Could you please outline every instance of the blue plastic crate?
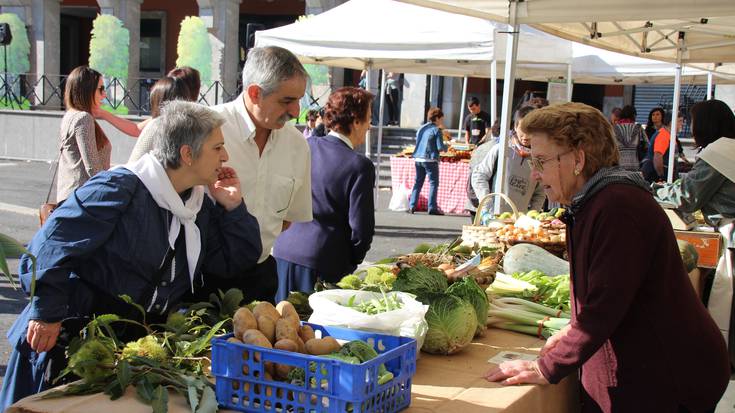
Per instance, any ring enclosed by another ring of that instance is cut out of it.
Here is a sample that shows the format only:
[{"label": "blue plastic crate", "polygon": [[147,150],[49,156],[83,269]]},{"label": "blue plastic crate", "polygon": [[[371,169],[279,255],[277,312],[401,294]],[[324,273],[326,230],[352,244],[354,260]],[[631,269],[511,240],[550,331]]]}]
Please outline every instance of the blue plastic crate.
[{"label": "blue plastic crate", "polygon": [[[349,364],[338,360],[230,342],[226,341],[232,334],[214,338],[212,342],[212,372],[216,379],[216,396],[220,406],[246,412],[261,412],[308,413],[317,412],[342,413],[381,412],[386,413],[399,411],[409,406],[411,399],[411,382],[416,370],[416,343],[414,339],[353,330],[344,328],[304,323],[312,326],[317,336],[331,336],[339,340],[362,340],[370,345],[379,353],[378,357],[358,365]],[[307,377],[303,386],[265,379],[266,363],[278,363],[304,369]],[[392,380],[382,385],[377,384],[378,368],[381,363],[395,376]]]}]

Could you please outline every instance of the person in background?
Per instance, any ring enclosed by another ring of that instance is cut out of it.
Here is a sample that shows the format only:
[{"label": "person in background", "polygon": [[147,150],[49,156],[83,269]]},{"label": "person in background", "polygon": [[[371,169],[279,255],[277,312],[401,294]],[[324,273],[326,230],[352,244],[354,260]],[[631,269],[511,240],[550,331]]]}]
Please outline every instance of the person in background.
[{"label": "person in background", "polygon": [[[133,137],[139,137],[144,129],[148,124],[150,119],[137,123],[115,115],[103,109],[96,109],[93,114],[95,118],[107,121],[122,132]],[[200,76],[197,70],[188,66],[182,66],[171,70],[166,76],[176,78],[183,80],[185,85],[189,91],[189,95],[184,99],[194,102],[198,101],[200,88]]]},{"label": "person in background", "polygon": [[491,137],[491,116],[486,112],[481,110],[479,99],[476,97],[470,97],[467,102],[469,114],[466,116],[463,124],[465,132],[465,143],[468,143],[478,145]]},{"label": "person in background", "polygon": [[663,108],[659,107],[654,107],[649,113],[644,131],[650,142],[651,141],[655,133],[663,126],[666,113]]},{"label": "person in background", "polygon": [[91,113],[99,110],[106,95],[103,79],[100,73],[86,66],[79,66],[72,71],[66,81],[64,98],[67,111],[62,119],[59,135],[60,150],[56,194],[56,202],[60,203],[67,199],[75,190],[96,174],[110,167],[111,143]]},{"label": "person in background", "polygon": [[324,108],[320,108],[318,112],[312,136],[321,137],[325,136],[328,132],[327,128],[324,121]]},{"label": "person in background", "polygon": [[[257,262],[261,249],[257,222],[243,204],[238,177],[232,169],[222,166],[228,157],[220,129],[224,119],[207,107],[186,102],[172,102],[164,110],[160,120],[160,132],[153,151],[134,163],[95,175],[59,206],[35,235],[27,248],[31,255],[21,257],[18,273],[23,287],[28,293],[34,272],[36,276],[35,294],[8,332],[12,350],[0,395],[0,411],[24,397],[64,383],[54,381],[67,364],[65,351],[93,315],[115,314],[122,318],[143,322],[140,311],[122,299],[124,294],[146,311],[145,321],[151,324],[165,322],[167,313],[198,285],[214,274],[226,277],[236,276]],[[123,343],[134,340],[146,334],[145,330],[122,323],[114,325],[117,336]]]},{"label": "person in background", "polygon": [[[540,210],[543,206],[545,199],[542,186],[531,178],[530,155],[529,139],[520,127],[522,119],[536,109],[531,106],[523,106],[514,113],[514,129],[508,146],[505,152],[505,180],[506,194],[515,204],[520,212],[525,212],[531,209]],[[500,145],[494,145],[483,159],[474,169],[471,176],[472,186],[478,199],[481,200],[490,193],[496,192],[496,177]],[[500,208],[501,212],[510,211],[511,207],[503,202]],[[491,200],[486,206],[492,212],[495,200]]]},{"label": "person in background", "polygon": [[374,96],[363,89],[344,86],[331,94],[325,107],[325,121],[331,132],[323,137],[311,137],[307,139],[312,155],[311,182],[314,219],[310,222],[294,223],[290,229],[277,238],[273,250],[278,270],[278,291],[276,295],[276,302],[286,299],[290,291],[312,292],[317,280],[335,283],[347,274],[352,273],[363,260],[370,247],[375,229],[373,190],[375,178],[375,170],[372,162],[362,154],[353,149],[364,143],[367,131],[370,127],[371,107]]},{"label": "person in background", "polygon": [[631,171],[638,171],[640,168],[640,162],[646,154],[648,146],[647,138],[641,126],[635,122],[636,114],[635,108],[631,105],[627,105],[618,113],[618,120],[612,124],[620,153],[620,166],[625,169]]},{"label": "person in background", "polygon": [[[669,164],[670,134],[671,116],[665,113],[663,125],[655,132],[650,141],[650,145],[648,149],[646,160],[641,168],[644,178],[649,182],[667,180]],[[680,131],[683,125],[683,116],[677,117],[677,130]],[[676,152],[679,152],[680,145],[677,138]],[[676,170],[677,165],[675,161],[674,166],[675,169],[674,176],[677,174]]]},{"label": "person in background", "polygon": [[565,217],[570,268],[572,315],[570,324],[545,342],[537,361],[517,360],[505,362],[485,373],[485,379],[506,385],[559,383],[566,376],[580,374],[583,412],[712,412],[728,385],[730,374],[726,347],[719,330],[692,288],[669,219],[653,198],[648,185],[637,172],[626,171],[619,167],[617,145],[608,120],[597,110],[581,103],[565,103],[533,111],[522,120],[521,128],[531,141],[533,178],[540,182],[550,200],[559,202],[568,208]]},{"label": "person in background", "polygon": [[709,310],[729,344],[731,366],[735,366],[735,319],[732,315],[733,291],[731,281],[735,272],[733,268],[735,243],[735,231],[733,223],[735,219],[735,116],[730,108],[724,102],[717,100],[709,100],[698,103],[691,108],[692,135],[701,151],[691,170],[673,183],[655,187],[657,200],[672,205],[682,212],[693,213],[700,209],[706,222],[721,233],[724,243],[724,252],[720,257],[708,302]]},{"label": "person in background", "polygon": [[258,219],[263,250],[256,266],[234,279],[210,278],[208,283],[197,292],[197,297],[207,300],[210,293],[238,287],[244,293],[244,303],[254,300],[273,301],[278,287],[276,261],[270,254],[276,238],[294,222],[312,221],[311,158],[309,146],[301,133],[290,120],[297,118],[300,113],[300,100],[304,96],[308,74],[296,56],[287,50],[277,46],[251,48],[242,72],[243,93],[231,102],[212,107],[226,118],[226,122],[222,128],[229,155],[228,165],[235,169],[243,184],[244,198],[249,210]]},{"label": "person in background", "polygon": [[316,125],[317,120],[319,116],[319,111],[315,110],[308,110],[306,117],[306,126],[304,127],[303,134],[305,138],[309,138],[309,137],[313,136]]},{"label": "person in background", "polygon": [[159,117],[160,113],[160,109],[163,103],[174,100],[186,100],[191,99],[191,93],[186,84],[182,79],[174,77],[165,77],[157,81],[151,89],[150,96],[151,118],[140,123],[144,128],[135,145],[127,162],[132,162],[136,161],[144,154],[153,149],[155,139],[157,135],[155,124],[155,119]]},{"label": "person in background", "polygon": [[172,69],[167,75],[167,76],[181,79],[184,83],[189,91],[189,96],[185,99],[195,103],[199,101],[201,84],[200,75],[199,71],[189,66],[182,66]]},{"label": "person in background", "polygon": [[433,107],[428,110],[427,115],[428,122],[420,127],[416,136],[416,144],[413,155],[415,162],[416,177],[409,202],[409,208],[407,212],[412,214],[416,211],[419,195],[422,189],[426,177],[428,174],[430,187],[428,201],[428,213],[431,215],[444,215],[437,206],[437,196],[439,184],[439,170],[440,152],[448,149],[444,143],[442,131],[444,127],[443,123],[444,115],[441,109],[437,107]]},{"label": "person in background", "polygon": [[399,126],[399,91],[400,75],[393,72],[388,72],[386,78],[386,89],[385,91],[387,100],[388,114],[387,125]]},{"label": "person in background", "polygon": [[619,107],[614,107],[611,112],[610,115],[610,121],[611,125],[616,125],[619,121],[621,119],[622,111],[622,110],[624,110]]}]

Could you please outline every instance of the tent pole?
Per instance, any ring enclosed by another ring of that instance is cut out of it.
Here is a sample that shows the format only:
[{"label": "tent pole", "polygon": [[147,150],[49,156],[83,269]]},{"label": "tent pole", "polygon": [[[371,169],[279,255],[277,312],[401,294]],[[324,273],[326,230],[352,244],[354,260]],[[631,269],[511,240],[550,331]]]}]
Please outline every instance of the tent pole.
[{"label": "tent pole", "polygon": [[491,109],[490,113],[491,119],[491,127],[496,123],[498,113],[497,108],[497,60],[493,59],[491,63],[491,72],[490,95]]},{"label": "tent pole", "polygon": [[[507,41],[504,75],[504,85],[503,90],[502,113],[500,127],[500,134],[497,172],[495,178],[495,184],[493,192],[507,193],[507,188],[505,188],[505,156],[508,145],[507,139],[512,119],[512,108],[514,92],[514,84],[520,25],[517,22],[517,11],[518,1],[513,1],[509,3],[509,29]],[[494,202],[494,213],[499,215],[501,202]]]},{"label": "tent pole", "polygon": [[[366,132],[365,147],[365,156],[370,158],[371,154],[371,146],[370,133],[370,129]],[[370,92],[371,84],[371,77],[370,73],[371,69],[371,64],[366,65],[366,75],[365,82],[367,91]],[[372,119],[372,112],[369,117]]]},{"label": "tent pole", "polygon": [[572,102],[573,81],[572,76],[572,65],[571,63],[567,65],[567,98],[568,102]]},{"label": "tent pole", "polygon": [[466,75],[463,79],[463,83],[462,96],[460,103],[460,110],[459,123],[457,135],[457,141],[461,141],[463,129],[464,112],[466,99],[467,99],[467,94],[468,78]]},{"label": "tent pole", "polygon": [[707,88],[706,99],[710,101],[713,97],[713,75],[711,71],[708,71],[707,76]]},{"label": "tent pole", "polygon": [[674,93],[673,97],[670,135],[668,167],[667,182],[672,183],[674,180],[674,166],[677,158],[676,145],[676,137],[678,132],[677,123],[678,117],[679,99],[682,67],[681,63],[682,55],[682,49],[684,45],[684,32],[679,32],[677,52],[677,59],[675,75]]},{"label": "tent pole", "polygon": [[376,174],[376,179],[375,208],[378,209],[379,199],[379,190],[380,192],[379,183],[380,169],[382,150],[383,125],[384,117],[384,111],[386,84],[386,72],[384,68],[381,72],[381,80],[379,117],[377,149]]}]

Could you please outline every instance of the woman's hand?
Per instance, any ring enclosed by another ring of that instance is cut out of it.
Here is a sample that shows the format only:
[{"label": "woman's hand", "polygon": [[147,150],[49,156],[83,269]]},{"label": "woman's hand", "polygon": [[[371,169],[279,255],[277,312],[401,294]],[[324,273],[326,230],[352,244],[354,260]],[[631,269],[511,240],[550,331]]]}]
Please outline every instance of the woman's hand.
[{"label": "woman's hand", "polygon": [[502,385],[513,385],[525,383],[536,384],[549,384],[548,380],[541,374],[536,361],[518,360],[515,360],[501,363],[497,368],[490,369],[485,373],[484,378],[493,382],[501,381]]},{"label": "woman's hand", "polygon": [[54,346],[60,333],[61,326],[61,322],[49,323],[39,320],[31,320],[28,325],[26,339],[32,349],[38,353],[45,352],[51,350]]},{"label": "woman's hand", "polygon": [[242,196],[239,179],[234,169],[230,167],[223,166],[220,170],[217,181],[209,185],[210,192],[217,202],[221,205],[229,212],[239,206],[242,201]]},{"label": "woman's hand", "polygon": [[555,348],[559,341],[567,334],[571,327],[571,324],[569,324],[555,334],[548,338],[545,344],[542,348],[540,352],[540,356],[543,356],[550,352],[554,348]]}]

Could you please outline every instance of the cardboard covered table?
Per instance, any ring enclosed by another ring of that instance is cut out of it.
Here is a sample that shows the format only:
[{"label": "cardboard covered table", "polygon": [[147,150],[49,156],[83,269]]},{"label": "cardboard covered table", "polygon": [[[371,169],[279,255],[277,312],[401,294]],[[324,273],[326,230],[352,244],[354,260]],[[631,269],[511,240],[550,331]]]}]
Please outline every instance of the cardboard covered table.
[{"label": "cardboard covered table", "polygon": [[[469,215],[465,210],[465,205],[467,201],[467,187],[469,176],[469,162],[439,162],[439,186],[437,196],[438,207],[442,212],[450,214]],[[415,162],[413,158],[399,157],[392,156],[390,160],[391,174],[391,183],[393,194],[402,193],[410,194],[415,181]],[[426,211],[428,207],[429,181],[427,176],[423,187],[420,193],[416,209],[420,211]]]},{"label": "cardboard covered table", "polygon": [[[502,351],[511,351],[519,353],[537,354],[544,342],[531,336],[494,329],[489,329],[483,337],[478,339],[458,354],[450,356],[438,356],[421,353],[412,385],[412,399],[410,407],[403,411],[415,413],[433,412],[452,413],[497,412],[518,413],[522,412],[571,413],[578,411],[578,382],[576,377],[568,377],[559,384],[542,386],[532,385],[508,386],[487,382],[481,376],[491,365],[486,361]],[[135,391],[131,386],[122,398],[112,402],[105,394],[67,397],[58,399],[39,400],[38,395],[25,398],[9,408],[7,413],[150,413],[151,408],[135,398]],[[170,394],[168,412],[173,413],[182,413],[191,411],[183,396]],[[224,413],[231,410],[219,410]]]}]

